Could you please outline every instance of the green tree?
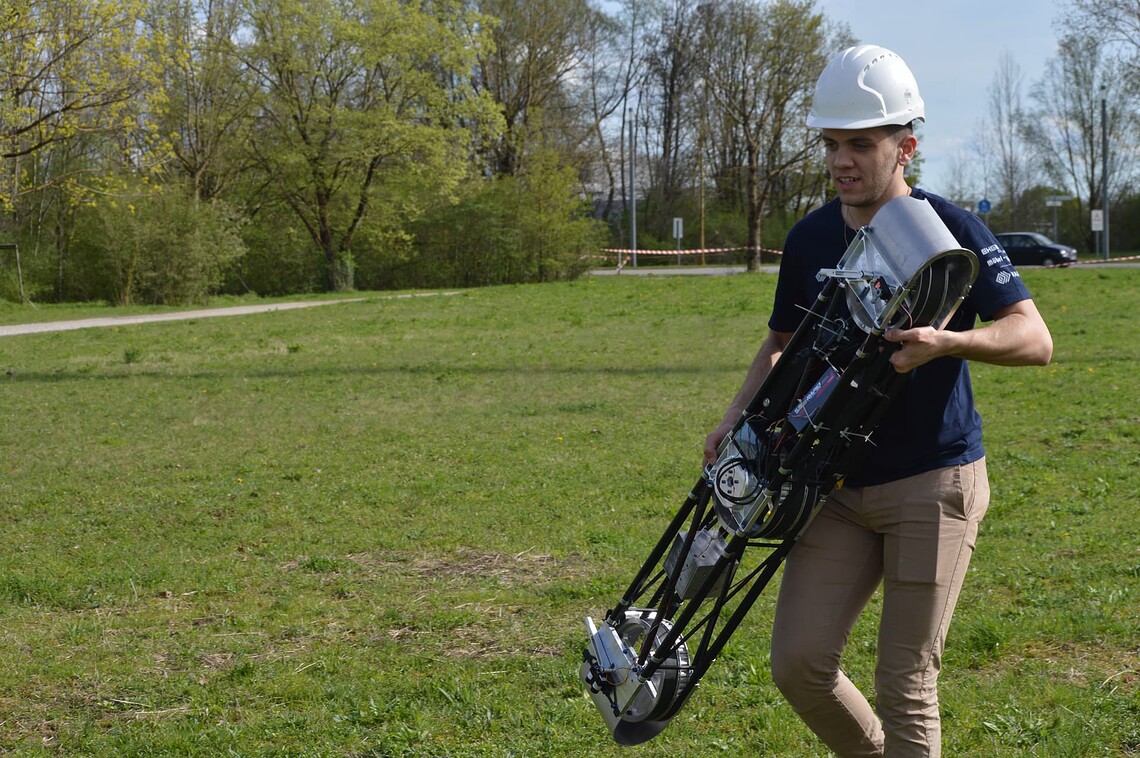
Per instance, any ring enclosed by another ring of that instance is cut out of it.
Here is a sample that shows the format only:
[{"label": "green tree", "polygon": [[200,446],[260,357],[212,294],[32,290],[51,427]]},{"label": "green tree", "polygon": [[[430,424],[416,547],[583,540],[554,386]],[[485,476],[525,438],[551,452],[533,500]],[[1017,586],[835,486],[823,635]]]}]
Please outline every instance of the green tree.
[{"label": "green tree", "polygon": [[121,306],[137,303],[182,305],[201,301],[217,290],[246,250],[237,230],[239,225],[229,208],[220,202],[201,203],[189,185],[174,183],[157,192],[142,184],[123,190],[114,198],[80,208],[78,231],[71,243],[76,273],[70,294],[79,299],[104,299]]},{"label": "green tree", "polygon": [[[155,127],[154,115],[162,110],[165,94],[158,79],[157,50],[163,46],[161,34],[142,23],[147,4],[142,0],[90,0],[80,3],[39,0],[8,0],[0,10],[0,210],[6,211],[4,220],[27,238],[37,239],[37,226],[51,215],[59,223],[68,221],[70,208],[97,195],[116,192],[124,172],[146,172],[165,159],[164,141]],[[62,268],[67,229],[55,235],[58,264]]]},{"label": "green tree", "polygon": [[[250,146],[268,192],[281,199],[299,219],[325,262],[325,288],[337,291],[353,287],[353,240],[378,203],[387,204],[389,212],[414,217],[424,202],[414,194],[381,194],[380,187],[451,192],[466,172],[472,134],[493,121],[491,106],[471,90],[467,76],[485,43],[477,18],[457,0],[436,0],[420,5],[390,0],[275,0],[248,3],[252,40],[244,53],[259,93]],[[460,122],[474,128],[457,128]]]},{"label": "green tree", "polygon": [[241,175],[241,160],[247,138],[248,118],[254,98],[250,81],[241,65],[236,42],[241,30],[240,0],[151,0],[152,10],[150,21],[154,28],[163,30],[167,46],[161,58],[163,79],[170,103],[160,120],[162,133],[170,140],[173,171],[188,180],[194,199],[208,200],[222,196]]},{"label": "green tree", "polygon": [[536,147],[519,173],[474,181],[459,201],[436,209],[413,227],[418,255],[403,280],[410,286],[480,286],[506,283],[551,281],[577,277],[589,266],[589,258],[605,241],[607,232],[603,223],[589,217],[587,204],[581,197],[575,170],[561,164],[558,153]]},{"label": "green tree", "polygon": [[491,45],[482,49],[477,61],[475,85],[496,103],[502,115],[503,128],[487,146],[489,168],[495,173],[512,175],[521,171],[529,145],[541,141],[545,150],[556,146],[568,161],[592,131],[591,110],[585,102],[579,102],[577,91],[598,41],[595,32],[605,15],[585,0],[479,0],[473,4],[491,20]]}]

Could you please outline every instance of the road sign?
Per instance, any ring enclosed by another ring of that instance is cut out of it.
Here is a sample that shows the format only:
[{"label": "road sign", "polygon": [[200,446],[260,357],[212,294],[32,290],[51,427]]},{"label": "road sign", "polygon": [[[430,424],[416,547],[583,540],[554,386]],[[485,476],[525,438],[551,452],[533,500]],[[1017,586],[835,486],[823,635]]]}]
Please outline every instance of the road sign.
[{"label": "road sign", "polygon": [[683,219],[679,217],[675,217],[673,220],[673,234],[674,238],[680,240],[683,236]]},{"label": "road sign", "polygon": [[1091,231],[1098,232],[1104,231],[1104,212],[1100,209],[1095,209],[1091,211]]},{"label": "road sign", "polygon": [[978,203],[978,212],[982,214],[987,214],[992,210],[992,206],[989,200],[983,197]]}]

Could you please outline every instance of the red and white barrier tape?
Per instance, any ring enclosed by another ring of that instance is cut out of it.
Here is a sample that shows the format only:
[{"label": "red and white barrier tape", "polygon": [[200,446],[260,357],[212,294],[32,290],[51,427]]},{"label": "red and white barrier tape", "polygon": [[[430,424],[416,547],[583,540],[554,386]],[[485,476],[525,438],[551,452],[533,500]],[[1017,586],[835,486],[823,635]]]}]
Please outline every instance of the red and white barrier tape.
[{"label": "red and white barrier tape", "polygon": [[1127,256],[1105,259],[1079,260],[1070,265],[1083,265],[1120,262],[1127,261],[1140,260],[1140,255],[1134,255],[1132,256]]},{"label": "red and white barrier tape", "polygon": [[[658,250],[605,248],[598,251],[610,255],[592,255],[583,257],[606,258],[616,254],[619,258],[617,267],[619,271],[632,260],[633,256],[638,254],[646,256],[686,256],[736,252],[753,250],[752,248],[744,247],[733,247],[729,248],[712,248],[673,250]],[[782,255],[784,251],[766,248],[758,248],[757,251],[777,255]]]},{"label": "red and white barrier tape", "polygon": [[[637,254],[654,256],[685,255],[699,255],[715,253],[747,251],[752,249],[747,247],[732,247],[728,248],[714,248],[671,250],[664,250],[654,249],[650,250],[642,249],[601,249],[600,252],[614,254]],[[782,255],[782,250],[759,248],[759,251],[777,255]]]}]

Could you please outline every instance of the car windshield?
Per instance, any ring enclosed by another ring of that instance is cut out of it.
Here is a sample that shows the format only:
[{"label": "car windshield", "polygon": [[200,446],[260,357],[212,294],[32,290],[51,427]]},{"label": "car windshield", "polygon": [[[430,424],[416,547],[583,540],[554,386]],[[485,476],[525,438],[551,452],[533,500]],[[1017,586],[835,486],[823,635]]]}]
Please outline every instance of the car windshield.
[{"label": "car windshield", "polygon": [[1049,238],[1042,234],[1036,233],[1030,233],[1029,235],[1033,240],[1036,243],[1040,245],[1052,245],[1054,244]]}]

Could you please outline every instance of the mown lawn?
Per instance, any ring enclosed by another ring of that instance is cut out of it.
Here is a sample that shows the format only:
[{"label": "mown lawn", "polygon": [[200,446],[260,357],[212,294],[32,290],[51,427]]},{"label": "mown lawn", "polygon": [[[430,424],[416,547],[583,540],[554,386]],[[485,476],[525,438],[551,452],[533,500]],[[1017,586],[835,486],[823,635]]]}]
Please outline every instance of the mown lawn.
[{"label": "mown lawn", "polygon": [[[774,591],[764,596],[685,709],[656,741],[636,750],[615,747],[576,678],[586,616],[610,607],[696,478],[704,436],[734,392],[765,328],[773,276],[605,278],[565,284],[492,288],[401,300],[380,295],[311,310],[0,338],[4,426],[0,441],[0,749],[16,755],[391,756],[824,755],[769,682],[765,653]],[[1082,267],[1024,273],[1055,336],[1055,360],[1042,369],[973,368],[979,404],[985,419],[994,497],[949,641],[942,680],[945,754],[960,756],[1140,755],[1140,318],[1140,270]],[[870,687],[875,626],[859,625],[845,664],[854,679]],[[92,307],[54,311],[65,316],[112,315]],[[9,307],[0,320],[18,323],[30,311]],[[42,307],[26,320],[46,320],[54,310]]]}]

